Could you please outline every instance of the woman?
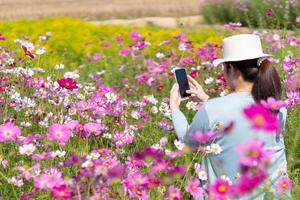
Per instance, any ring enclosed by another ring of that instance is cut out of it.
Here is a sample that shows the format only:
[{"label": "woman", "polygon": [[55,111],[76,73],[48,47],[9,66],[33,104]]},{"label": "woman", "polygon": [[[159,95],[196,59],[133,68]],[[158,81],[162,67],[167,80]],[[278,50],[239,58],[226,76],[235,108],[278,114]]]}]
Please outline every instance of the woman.
[{"label": "woman", "polygon": [[[199,84],[189,76],[189,84],[191,89],[188,92],[193,96],[197,97],[204,102],[196,114],[190,126],[184,115],[179,109],[180,103],[182,100],[179,93],[177,84],[174,85],[170,93],[170,105],[172,112],[172,118],[177,136],[181,141],[191,146],[196,146],[200,145],[190,137],[197,131],[205,132],[210,130],[214,130],[218,126],[224,127],[234,121],[234,126],[230,134],[224,134],[214,139],[214,143],[219,144],[223,151],[218,155],[210,154],[206,154],[201,162],[201,166],[205,168],[208,174],[208,183],[212,183],[219,177],[223,175],[227,176],[234,182],[240,170],[239,157],[236,147],[245,142],[250,140],[259,139],[263,140],[266,148],[274,148],[275,152],[272,156],[272,164],[267,171],[273,184],[274,184],[280,175],[280,170],[286,167],[285,147],[282,134],[269,134],[263,131],[253,130],[243,113],[243,109],[252,104],[261,100],[266,100],[269,96],[280,100],[281,94],[281,86],[280,79],[276,71],[271,62],[265,58],[272,55],[262,53],[261,41],[257,35],[247,34],[241,34],[228,37],[223,40],[223,57],[214,61],[214,66],[223,65],[225,79],[227,84],[233,92],[227,96],[210,99]],[[280,109],[278,115],[282,128],[284,127],[286,116],[286,109]],[[250,199],[265,199],[264,195],[259,195],[252,193],[242,198]]]}]

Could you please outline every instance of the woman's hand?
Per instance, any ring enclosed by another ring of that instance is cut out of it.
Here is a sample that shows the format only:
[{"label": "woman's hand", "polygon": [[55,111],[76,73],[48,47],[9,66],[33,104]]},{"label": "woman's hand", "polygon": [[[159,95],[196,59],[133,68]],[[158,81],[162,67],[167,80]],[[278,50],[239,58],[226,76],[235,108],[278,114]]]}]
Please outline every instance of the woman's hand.
[{"label": "woman's hand", "polygon": [[194,79],[190,76],[188,76],[189,86],[190,86],[190,90],[187,90],[187,93],[191,94],[192,96],[196,96],[199,100],[204,101],[205,101],[210,98],[209,97],[204,91],[201,85]]},{"label": "woman's hand", "polygon": [[170,107],[172,111],[179,110],[179,107],[182,100],[181,96],[179,92],[179,86],[177,82],[176,84],[174,84],[170,92]]}]

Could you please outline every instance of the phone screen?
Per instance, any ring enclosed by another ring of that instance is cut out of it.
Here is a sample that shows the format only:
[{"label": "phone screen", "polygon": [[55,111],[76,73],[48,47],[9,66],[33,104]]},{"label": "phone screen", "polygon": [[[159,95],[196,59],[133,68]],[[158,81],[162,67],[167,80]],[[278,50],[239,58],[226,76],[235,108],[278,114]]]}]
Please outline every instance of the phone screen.
[{"label": "phone screen", "polygon": [[187,77],[186,70],[184,69],[177,69],[176,71],[175,69],[175,74],[177,82],[179,86],[179,89],[181,97],[187,97],[191,95],[187,93],[186,94],[186,90],[190,90],[189,85]]}]

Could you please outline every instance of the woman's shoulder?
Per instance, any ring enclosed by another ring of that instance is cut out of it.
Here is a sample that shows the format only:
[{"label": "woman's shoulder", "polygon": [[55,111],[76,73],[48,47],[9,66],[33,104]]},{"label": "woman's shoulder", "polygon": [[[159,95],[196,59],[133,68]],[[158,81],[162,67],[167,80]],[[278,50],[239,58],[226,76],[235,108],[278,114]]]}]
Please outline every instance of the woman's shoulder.
[{"label": "woman's shoulder", "polygon": [[233,104],[236,106],[240,104],[242,105],[247,104],[254,102],[254,100],[250,92],[239,92],[237,93],[231,93],[225,96],[218,97],[212,98],[206,101],[204,104],[207,107],[216,107],[220,106],[233,105]]}]

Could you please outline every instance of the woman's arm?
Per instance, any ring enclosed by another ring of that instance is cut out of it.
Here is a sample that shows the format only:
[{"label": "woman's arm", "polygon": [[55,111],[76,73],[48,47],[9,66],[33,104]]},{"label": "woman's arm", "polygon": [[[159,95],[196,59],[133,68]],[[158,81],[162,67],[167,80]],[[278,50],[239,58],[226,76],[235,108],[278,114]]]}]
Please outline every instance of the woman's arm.
[{"label": "woman's arm", "polygon": [[194,147],[199,145],[199,143],[195,141],[191,138],[191,135],[195,133],[196,131],[200,131],[205,132],[209,130],[209,120],[205,109],[205,105],[202,105],[194,117],[192,122],[191,125],[189,125],[185,116],[180,110],[176,110],[172,111],[172,115],[173,125],[175,129],[176,134],[179,140],[190,146]]}]

